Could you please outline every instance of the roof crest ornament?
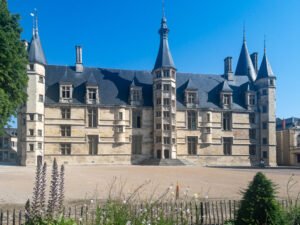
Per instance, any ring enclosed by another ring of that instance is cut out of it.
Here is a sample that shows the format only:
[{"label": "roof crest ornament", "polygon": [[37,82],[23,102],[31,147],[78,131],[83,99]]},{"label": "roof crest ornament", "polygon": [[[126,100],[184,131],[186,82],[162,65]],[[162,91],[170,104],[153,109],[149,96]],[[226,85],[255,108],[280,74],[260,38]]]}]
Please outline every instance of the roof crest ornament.
[{"label": "roof crest ornament", "polygon": [[38,13],[36,7],[33,12],[29,14],[32,16],[33,20],[33,26],[32,24],[33,28],[33,35],[36,36],[34,35],[38,34]]},{"label": "roof crest ornament", "polygon": [[165,18],[165,0],[162,0],[162,17]]},{"label": "roof crest ornament", "polygon": [[243,23],[243,42],[246,42],[246,29],[245,20]]}]

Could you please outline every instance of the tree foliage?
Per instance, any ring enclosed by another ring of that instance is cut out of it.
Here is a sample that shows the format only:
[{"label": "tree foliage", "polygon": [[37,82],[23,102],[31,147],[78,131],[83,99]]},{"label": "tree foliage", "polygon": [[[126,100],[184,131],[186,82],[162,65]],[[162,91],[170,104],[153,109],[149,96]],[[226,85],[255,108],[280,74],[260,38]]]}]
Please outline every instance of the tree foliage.
[{"label": "tree foliage", "polygon": [[11,116],[15,115],[17,108],[25,102],[27,97],[25,90],[28,80],[26,72],[27,59],[27,55],[25,47],[20,38],[22,29],[19,24],[20,15],[14,15],[10,14],[6,0],[0,0],[0,131],[8,122]]},{"label": "tree foliage", "polygon": [[245,192],[238,212],[236,222],[235,220],[235,225],[267,225],[285,225],[285,222],[283,220],[283,215],[280,207],[276,199],[275,192],[275,186],[271,180],[267,179],[263,173],[259,172],[255,176],[253,180],[249,185],[247,190]]}]

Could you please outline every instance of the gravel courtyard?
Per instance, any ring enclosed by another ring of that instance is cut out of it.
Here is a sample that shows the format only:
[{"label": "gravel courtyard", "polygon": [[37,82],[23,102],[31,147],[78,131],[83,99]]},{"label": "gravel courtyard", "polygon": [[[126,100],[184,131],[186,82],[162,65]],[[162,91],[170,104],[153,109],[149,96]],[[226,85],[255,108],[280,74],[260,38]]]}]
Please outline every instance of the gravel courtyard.
[{"label": "gravel courtyard", "polygon": [[[152,183],[147,184],[141,191],[141,196],[151,195],[153,192],[157,195],[173,185],[173,191],[178,181],[181,194],[188,189],[191,196],[195,193],[204,198],[225,198],[238,199],[241,197],[240,192],[254,176],[258,169],[232,169],[210,168],[197,166],[175,167],[133,166],[102,166],[98,165],[84,166],[70,166],[66,165],[65,188],[65,192],[66,200],[70,202],[82,199],[103,199],[107,197],[111,184],[116,176],[116,181],[112,192],[118,192],[120,187],[124,187],[123,193],[128,194],[132,193],[134,189],[147,181]],[[0,166],[0,205],[23,205],[27,199],[31,197],[35,173],[35,167]],[[294,169],[262,169],[263,172],[278,185],[278,197],[286,197],[286,186],[288,181],[292,174],[294,174],[294,180],[298,182],[293,189],[291,194],[295,197],[300,189],[300,170]],[[48,167],[48,176],[52,168]]]}]

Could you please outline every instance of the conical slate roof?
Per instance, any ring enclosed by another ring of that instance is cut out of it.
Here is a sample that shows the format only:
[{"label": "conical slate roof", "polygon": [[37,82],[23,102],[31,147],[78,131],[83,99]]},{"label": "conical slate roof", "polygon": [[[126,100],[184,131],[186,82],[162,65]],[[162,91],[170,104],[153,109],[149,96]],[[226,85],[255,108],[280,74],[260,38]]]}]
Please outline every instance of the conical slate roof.
[{"label": "conical slate roof", "polygon": [[167,26],[167,21],[165,17],[163,17],[161,23],[161,27],[159,31],[160,37],[160,45],[158,54],[156,60],[155,65],[153,69],[154,70],[161,68],[175,68],[175,66],[170,50],[168,42],[168,36],[169,30]]},{"label": "conical slate roof", "polygon": [[233,91],[230,87],[227,81],[228,80],[224,80],[223,82],[221,91],[224,92],[233,92]]},{"label": "conical slate roof", "polygon": [[256,80],[256,76],[257,76],[248,50],[247,45],[245,40],[244,40],[238,61],[235,73],[235,75],[248,75],[251,80],[254,81]]},{"label": "conical slate roof", "polygon": [[198,88],[194,83],[191,78],[189,78],[186,88],[186,90],[197,90]]},{"label": "conical slate roof", "polygon": [[274,76],[274,74],[272,70],[271,66],[268,60],[266,53],[266,51],[265,51],[262,62],[260,68],[258,72],[257,80],[262,78],[266,78],[269,77]]},{"label": "conical slate roof", "polygon": [[34,31],[32,39],[29,45],[28,52],[28,58],[30,63],[39,63],[45,65],[47,65],[47,62],[45,56],[37,30],[35,31]]}]

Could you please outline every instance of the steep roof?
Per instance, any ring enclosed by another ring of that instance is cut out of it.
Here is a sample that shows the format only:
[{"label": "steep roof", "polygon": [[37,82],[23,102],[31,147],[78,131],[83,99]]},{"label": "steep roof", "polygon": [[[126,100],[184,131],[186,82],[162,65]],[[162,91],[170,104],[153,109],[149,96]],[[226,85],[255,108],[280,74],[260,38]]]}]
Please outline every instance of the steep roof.
[{"label": "steep roof", "polygon": [[221,91],[224,92],[232,92],[233,91],[228,84],[227,80],[224,80],[222,84],[222,88]]},{"label": "steep roof", "polygon": [[235,73],[236,76],[244,75],[248,75],[251,80],[254,81],[256,80],[256,75],[257,77],[255,70],[247,47],[246,40],[244,39],[240,54],[237,65]]},{"label": "steep roof", "polygon": [[265,50],[262,62],[260,66],[260,68],[258,72],[257,80],[264,78],[270,77],[275,75],[274,74],[273,72],[270,64],[267,57],[266,51]]},{"label": "steep roof", "polygon": [[96,79],[93,73],[91,73],[86,83],[87,86],[98,86],[97,80]]},{"label": "steep roof", "polygon": [[[153,103],[152,99],[153,93],[153,77],[150,71],[123,70],[115,69],[95,68],[85,67],[84,73],[76,73],[75,67],[69,66],[58,66],[48,65],[45,66],[46,72],[45,82],[46,88],[45,105],[59,104],[59,84],[65,73],[66,73],[71,80],[73,88],[73,99],[72,104],[77,105],[85,105],[85,97],[86,83],[92,73],[96,81],[99,89],[100,102],[99,104],[103,106],[114,106],[125,105],[130,106],[128,99],[130,92],[130,87],[135,76],[135,83],[138,79],[138,86],[142,88],[142,93],[144,101],[143,104],[144,107],[152,107]],[[198,96],[200,100],[198,108],[202,108],[221,109],[219,105],[219,97],[223,85],[224,79],[222,75],[211,75],[182,73],[177,73],[176,80],[177,109],[181,110],[186,108],[184,100],[184,94],[189,80],[193,81],[193,86],[197,87]],[[232,110],[242,111],[246,110],[246,105],[244,96],[246,87],[245,86],[249,81],[248,76],[239,76],[233,81],[229,81],[228,84],[232,90],[233,98]]]},{"label": "steep roof", "polygon": [[159,31],[160,37],[160,44],[158,54],[156,60],[155,65],[153,69],[154,70],[161,68],[175,68],[175,66],[172,55],[170,51],[168,40],[168,36],[169,30],[167,26],[167,21],[165,17],[163,17],[161,23],[161,27]]},{"label": "steep roof", "polygon": [[298,127],[300,128],[300,118],[294,117],[289,117],[291,118],[283,119],[277,118],[276,121],[276,130],[283,130],[283,123],[285,123],[285,128],[288,129]]},{"label": "steep roof", "polygon": [[38,30],[34,31],[31,41],[28,48],[28,58],[30,63],[39,63],[45,65],[47,64],[46,58],[42,47],[39,35],[37,31]]},{"label": "steep roof", "polygon": [[197,90],[198,88],[194,83],[192,79],[190,78],[189,77],[188,82],[186,88],[186,90]]}]

